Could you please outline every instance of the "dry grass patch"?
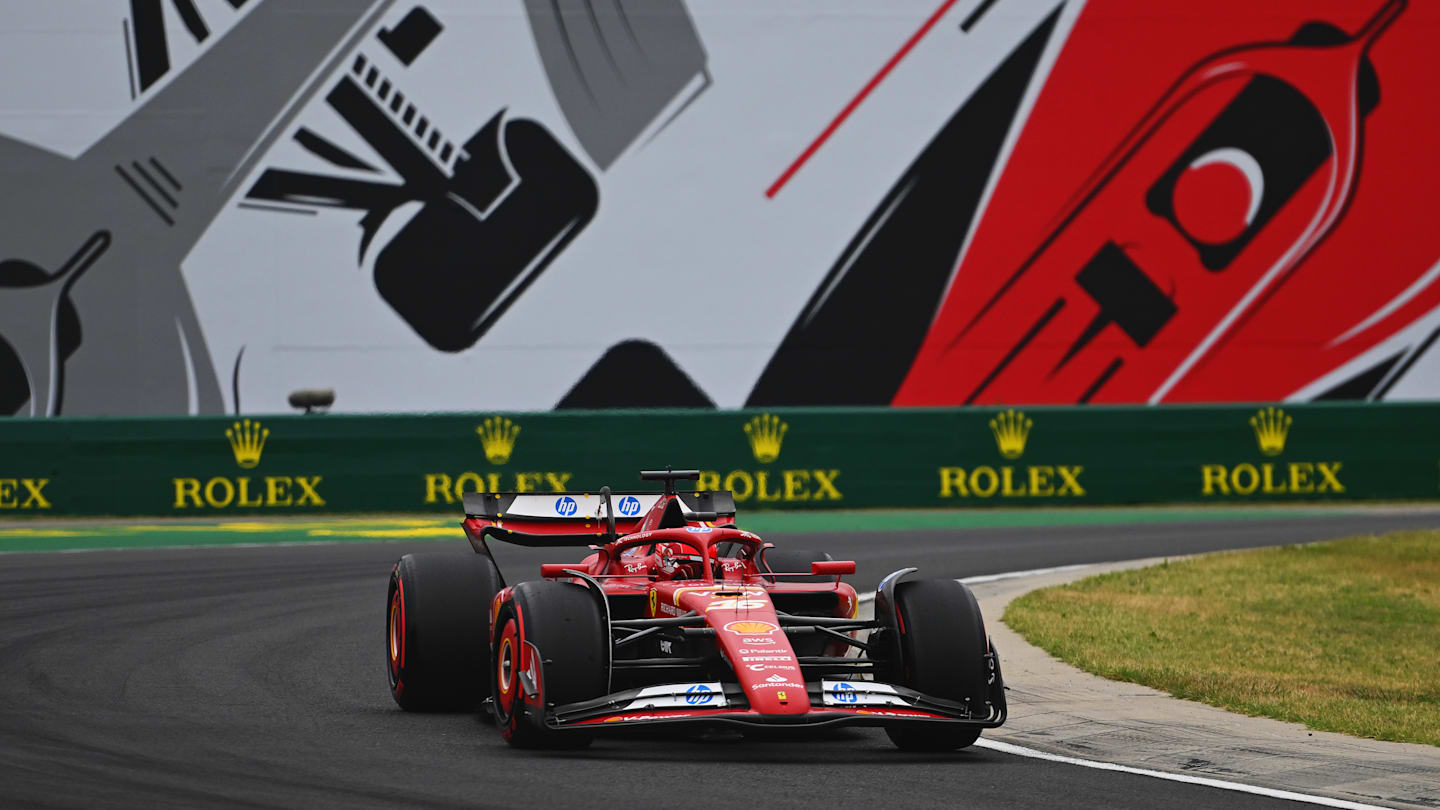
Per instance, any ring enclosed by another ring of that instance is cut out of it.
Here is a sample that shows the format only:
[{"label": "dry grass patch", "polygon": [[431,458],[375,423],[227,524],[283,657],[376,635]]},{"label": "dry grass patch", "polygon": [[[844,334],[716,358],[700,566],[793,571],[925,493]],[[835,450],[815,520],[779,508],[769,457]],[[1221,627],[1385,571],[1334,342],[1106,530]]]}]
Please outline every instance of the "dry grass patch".
[{"label": "dry grass patch", "polygon": [[1071,664],[1104,677],[1149,685],[1175,695],[1243,713],[1303,723],[1312,728],[1380,739],[1440,745],[1440,531],[1403,532],[1310,545],[1217,554],[1131,571],[1116,572],[1026,594],[1009,605],[1003,620],[1032,643]]}]

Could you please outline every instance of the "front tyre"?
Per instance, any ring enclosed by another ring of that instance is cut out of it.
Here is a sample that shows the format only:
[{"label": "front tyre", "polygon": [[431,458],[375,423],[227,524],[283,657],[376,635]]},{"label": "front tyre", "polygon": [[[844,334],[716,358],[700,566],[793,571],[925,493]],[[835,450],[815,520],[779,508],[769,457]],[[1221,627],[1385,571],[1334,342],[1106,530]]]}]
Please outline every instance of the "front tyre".
[{"label": "front tyre", "polygon": [[462,711],[474,708],[485,696],[490,602],[501,587],[500,574],[490,557],[472,552],[433,552],[405,555],[395,564],[391,575],[387,599],[386,642],[387,674],[392,698],[406,711]]},{"label": "front tyre", "polygon": [[[900,660],[894,670],[902,683],[924,694],[968,704],[976,715],[986,715],[990,675],[985,657],[990,648],[978,604],[967,586],[950,578],[899,582],[895,591],[899,625],[905,629],[899,636]],[[904,724],[886,728],[887,736],[901,749],[919,751],[948,751],[966,747],[978,740],[980,729],[965,726]]]},{"label": "front tyre", "polygon": [[584,586],[561,582],[533,581],[514,586],[513,596],[497,617],[491,672],[492,695],[497,727],[509,744],[523,748],[562,749],[584,747],[593,737],[585,732],[558,730],[545,725],[547,708],[604,696],[609,684],[608,659],[610,640],[604,616],[595,594]]}]

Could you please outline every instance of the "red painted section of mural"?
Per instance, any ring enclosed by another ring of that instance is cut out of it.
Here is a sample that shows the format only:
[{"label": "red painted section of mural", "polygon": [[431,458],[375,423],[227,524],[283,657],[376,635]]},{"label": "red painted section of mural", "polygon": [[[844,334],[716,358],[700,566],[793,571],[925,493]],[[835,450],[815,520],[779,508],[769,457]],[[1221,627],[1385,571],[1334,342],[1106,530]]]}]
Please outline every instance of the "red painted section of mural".
[{"label": "red painted section of mural", "polygon": [[1146,0],[1091,0],[1079,16],[1000,177],[940,310],[894,405],[1279,400],[1340,366],[1440,305],[1440,285],[1429,286],[1364,330],[1344,336],[1411,286],[1440,259],[1431,201],[1440,184],[1434,137],[1440,118],[1433,91],[1440,9],[1431,4],[1276,1],[1257,14],[1255,4],[1236,0],[1155,9]]}]

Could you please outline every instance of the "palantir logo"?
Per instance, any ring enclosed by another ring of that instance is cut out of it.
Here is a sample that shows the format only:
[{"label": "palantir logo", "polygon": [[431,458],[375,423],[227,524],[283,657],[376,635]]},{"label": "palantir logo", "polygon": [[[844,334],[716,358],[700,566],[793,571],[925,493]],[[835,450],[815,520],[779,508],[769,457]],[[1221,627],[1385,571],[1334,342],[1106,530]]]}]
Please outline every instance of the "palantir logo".
[{"label": "palantir logo", "polygon": [[641,508],[641,505],[637,497],[632,496],[626,496],[620,500],[617,507],[620,514],[627,516],[633,516],[638,514]]},{"label": "palantir logo", "polygon": [[714,694],[706,684],[694,684],[687,689],[685,699],[688,705],[702,705],[710,702]]},{"label": "palantir logo", "polygon": [[557,514],[567,517],[574,515],[578,510],[578,505],[574,498],[569,496],[562,496],[555,501],[554,507]]},{"label": "palantir logo", "polygon": [[836,700],[845,703],[854,703],[858,701],[858,695],[853,685],[847,682],[838,682],[832,689],[832,693]]}]

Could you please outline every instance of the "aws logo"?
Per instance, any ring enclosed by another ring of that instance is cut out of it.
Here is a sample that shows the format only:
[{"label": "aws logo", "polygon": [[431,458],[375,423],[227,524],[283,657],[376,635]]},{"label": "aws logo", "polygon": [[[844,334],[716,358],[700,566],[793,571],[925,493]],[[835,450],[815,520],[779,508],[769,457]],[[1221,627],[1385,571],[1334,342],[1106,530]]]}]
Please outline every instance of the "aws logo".
[{"label": "aws logo", "polygon": [[[304,507],[318,508],[327,505],[320,492],[321,475],[273,475],[255,476],[241,475],[237,476],[216,476],[204,481],[193,477],[172,477],[174,493],[173,509],[208,508],[214,509],[247,508]],[[270,431],[258,421],[244,419],[233,423],[224,433],[235,464],[244,471],[254,469],[260,465]]]},{"label": "aws logo", "polygon": [[[438,472],[422,474],[423,502],[427,504],[452,504],[462,502],[464,492],[563,492],[573,473],[548,471],[512,471],[507,475],[501,470],[473,471],[455,473]],[[516,449],[522,427],[507,417],[493,416],[485,419],[474,430],[485,458],[495,468],[509,463]],[[557,513],[562,507],[557,503]]]},{"label": "aws logo", "polygon": [[[697,490],[730,490],[737,503],[753,499],[760,502],[842,501],[843,495],[835,482],[841,474],[839,469],[761,469],[738,469],[723,473],[713,470],[702,470],[696,485]],[[789,426],[779,416],[767,413],[755,416],[741,426],[755,461],[759,464],[768,465],[778,460]]]},{"label": "aws logo", "polygon": [[[1001,463],[997,465],[980,465],[972,467],[948,466],[939,468],[940,487],[939,498],[991,498],[996,496],[1010,498],[1084,497],[1087,493],[1081,482],[1083,465],[1043,465],[1035,464],[1020,466]],[[988,423],[999,454],[1003,460],[1018,460],[1024,455],[1035,421],[1019,410],[1009,409],[994,416]]]},{"label": "aws logo", "polygon": [[[1229,466],[1221,464],[1204,464],[1200,470],[1203,496],[1302,494],[1338,494],[1346,492],[1340,477],[1342,463],[1338,461],[1300,461],[1278,462],[1264,461],[1257,464],[1248,462]],[[1276,457],[1284,452],[1294,419],[1280,408],[1267,406],[1248,419],[1259,451],[1263,456]]]}]

